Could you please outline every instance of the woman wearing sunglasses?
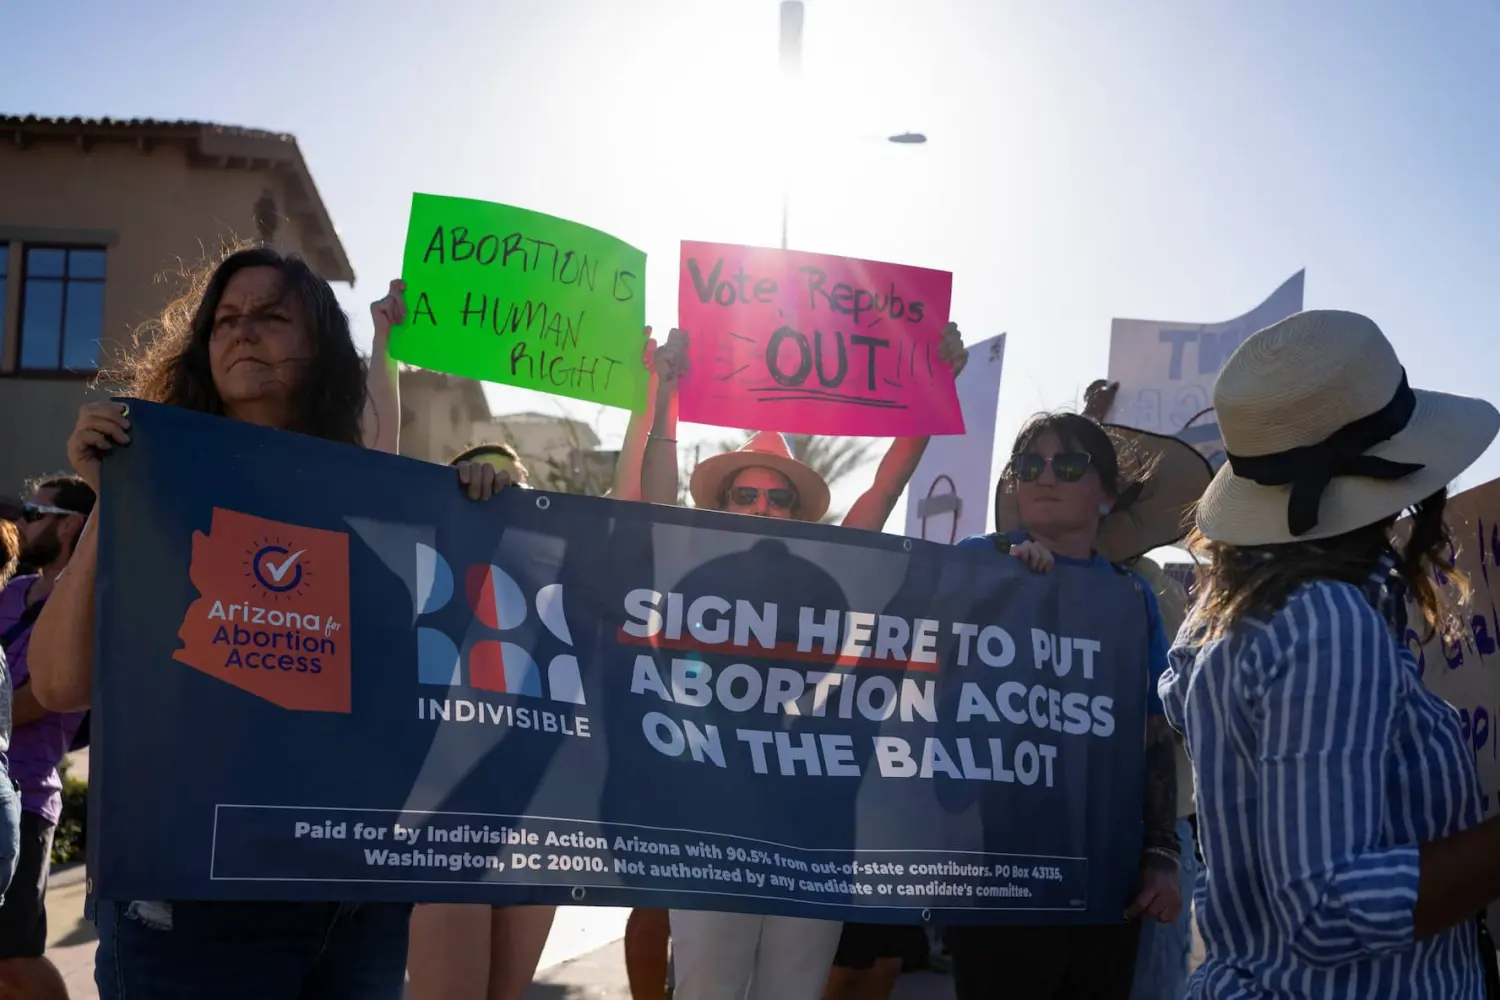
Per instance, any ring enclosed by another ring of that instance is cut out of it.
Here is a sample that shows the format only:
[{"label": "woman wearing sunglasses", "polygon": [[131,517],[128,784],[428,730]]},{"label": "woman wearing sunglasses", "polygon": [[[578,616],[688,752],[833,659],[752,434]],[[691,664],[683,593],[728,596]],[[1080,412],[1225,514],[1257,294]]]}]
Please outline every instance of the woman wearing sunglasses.
[{"label": "woman wearing sunglasses", "polygon": [[[262,246],[238,250],[193,276],[184,294],[123,360],[120,379],[128,396],[371,450],[396,451],[399,428],[394,365],[384,348],[391,324],[401,319],[400,282],[371,307],[376,329],[375,354],[368,366],[356,350],[346,317],[330,285],[302,260]],[[404,990],[410,904],[290,901],[98,900],[95,982],[102,1000],[141,997],[250,997],[273,1000],[399,1000]],[[96,662],[93,645],[98,536],[92,520],[34,627],[29,654],[38,701],[57,712],[85,709],[90,700],[93,670],[115,667],[104,650]],[[127,408],[115,401],[86,402],[68,442],[68,455],[80,477],[97,491],[102,463],[115,448],[129,445],[132,432]],[[461,470],[459,480],[474,500],[488,499],[496,485],[493,471],[466,478]],[[171,724],[170,705],[159,722]]]},{"label": "woman wearing sunglasses", "polygon": [[[1142,848],[1141,889],[1135,900],[1121,900],[1127,921],[1109,926],[953,927],[945,935],[953,958],[957,1000],[1002,996],[1019,1000],[1127,1000],[1131,993],[1142,916],[1166,923],[1177,919],[1182,904],[1178,870],[1180,845],[1176,831],[1176,761],[1172,732],[1154,693],[1157,679],[1165,670],[1167,642],[1156,600],[1142,579],[1143,612],[1148,618],[1149,649],[1140,667],[1140,684],[1148,686],[1147,779],[1143,795],[1146,835]],[[1155,489],[1146,475],[1125,476],[1111,432],[1084,414],[1056,413],[1033,416],[1017,435],[1008,469],[997,485],[996,526],[1019,523],[1018,529],[964,539],[959,547],[1013,555],[1041,573],[1059,562],[1113,575],[1128,573],[1099,554],[1102,548],[1139,554],[1156,544],[1168,544],[1184,533],[1177,527],[1165,537],[1145,537],[1164,524],[1180,525],[1184,499],[1169,490]],[[1154,435],[1136,435],[1143,450],[1167,447]],[[1132,447],[1130,458],[1143,470],[1155,463]]]}]

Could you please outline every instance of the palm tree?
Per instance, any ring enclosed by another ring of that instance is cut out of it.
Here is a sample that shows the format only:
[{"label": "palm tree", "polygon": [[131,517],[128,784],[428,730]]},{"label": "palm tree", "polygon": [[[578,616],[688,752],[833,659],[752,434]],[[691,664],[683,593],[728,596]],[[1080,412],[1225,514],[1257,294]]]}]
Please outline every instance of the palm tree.
[{"label": "palm tree", "polygon": [[[870,461],[873,442],[869,439],[826,435],[786,434],[786,439],[794,457],[810,467],[832,488],[841,480]],[[748,435],[743,438],[722,441],[709,454],[739,449],[748,439]],[[842,518],[843,512],[831,511],[822,518],[823,523],[835,523]]]}]

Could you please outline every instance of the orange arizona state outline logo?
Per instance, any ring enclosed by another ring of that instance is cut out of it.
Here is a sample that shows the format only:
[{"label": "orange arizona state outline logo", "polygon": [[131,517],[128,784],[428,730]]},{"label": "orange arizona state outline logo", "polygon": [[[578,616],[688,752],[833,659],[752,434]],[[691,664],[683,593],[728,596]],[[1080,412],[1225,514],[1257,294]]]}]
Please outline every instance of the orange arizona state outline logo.
[{"label": "orange arizona state outline logo", "polygon": [[277,522],[215,507],[209,535],[194,532],[189,577],[200,595],[189,608],[178,634],[184,647],[173,654],[175,660],[289,710],[348,713],[351,709],[350,600],[347,534]]}]

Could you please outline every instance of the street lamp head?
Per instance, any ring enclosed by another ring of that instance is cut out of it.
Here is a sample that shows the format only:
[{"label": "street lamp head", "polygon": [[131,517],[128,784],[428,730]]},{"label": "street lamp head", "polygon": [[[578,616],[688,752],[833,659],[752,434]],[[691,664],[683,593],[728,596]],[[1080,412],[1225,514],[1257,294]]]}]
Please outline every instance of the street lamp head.
[{"label": "street lamp head", "polygon": [[887,141],[898,144],[925,144],[928,140],[924,133],[905,132],[900,134],[889,136]]}]

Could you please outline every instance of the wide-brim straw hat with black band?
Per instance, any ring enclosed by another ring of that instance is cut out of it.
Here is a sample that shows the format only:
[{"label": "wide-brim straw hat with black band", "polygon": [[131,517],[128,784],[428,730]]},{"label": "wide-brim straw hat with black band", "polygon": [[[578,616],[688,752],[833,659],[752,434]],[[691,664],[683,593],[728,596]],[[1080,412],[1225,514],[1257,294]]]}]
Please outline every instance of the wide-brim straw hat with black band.
[{"label": "wide-brim straw hat with black band", "polygon": [[[1123,478],[1141,483],[1139,491],[1132,500],[1102,517],[1094,549],[1110,562],[1123,562],[1183,539],[1191,523],[1191,510],[1214,476],[1210,464],[1194,447],[1176,438],[1116,425],[1102,425],[1114,443]],[[1002,476],[995,489],[996,530],[1001,533],[1022,529],[1015,491],[1008,487],[1008,477]]]},{"label": "wide-brim straw hat with black band", "polygon": [[794,519],[817,523],[827,512],[831,501],[829,488],[821,476],[810,467],[794,458],[785,437],[778,432],[763,431],[755,434],[739,449],[712,456],[699,462],[690,478],[690,490],[695,506],[707,509],[720,509],[723,501],[723,492],[736,473],[746,468],[764,467],[784,475],[790,482],[798,500],[792,510]]},{"label": "wide-brim straw hat with black band", "polygon": [[1320,309],[1299,313],[1252,335],[1232,355],[1218,377],[1212,397],[1227,456],[1197,508],[1197,526],[1208,539],[1238,546],[1271,545],[1335,537],[1392,517],[1447,486],[1485,451],[1500,429],[1500,411],[1484,400],[1410,388],[1396,352],[1377,325],[1360,314]]}]

